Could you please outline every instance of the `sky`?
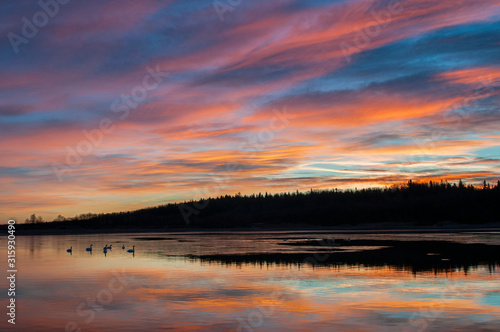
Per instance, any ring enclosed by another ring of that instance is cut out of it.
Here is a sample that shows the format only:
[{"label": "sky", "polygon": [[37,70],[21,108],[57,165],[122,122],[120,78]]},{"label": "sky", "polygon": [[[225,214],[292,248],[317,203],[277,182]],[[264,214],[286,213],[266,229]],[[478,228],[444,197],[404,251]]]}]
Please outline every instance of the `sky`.
[{"label": "sky", "polygon": [[264,0],[141,0],[48,0],[36,1],[2,1],[0,9],[0,218],[23,220],[34,212],[49,220],[60,214],[68,218],[77,214],[133,210],[166,203],[238,193],[244,194],[317,189],[389,186],[410,180],[463,180],[467,183],[495,182],[500,179],[500,2],[496,0],[376,0]]}]

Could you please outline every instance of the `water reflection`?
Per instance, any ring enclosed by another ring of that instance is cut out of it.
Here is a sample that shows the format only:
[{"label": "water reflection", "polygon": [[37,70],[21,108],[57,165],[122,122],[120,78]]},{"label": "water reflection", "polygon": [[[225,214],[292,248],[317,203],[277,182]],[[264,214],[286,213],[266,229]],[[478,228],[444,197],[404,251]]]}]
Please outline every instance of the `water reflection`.
[{"label": "water reflection", "polygon": [[260,265],[272,263],[288,265],[289,264],[301,266],[301,264],[322,265],[338,267],[345,265],[355,266],[359,265],[371,267],[390,266],[416,273],[423,271],[432,271],[436,273],[446,273],[456,270],[463,270],[465,274],[471,269],[483,265],[487,267],[493,273],[500,262],[500,245],[489,245],[477,243],[462,243],[442,241],[428,241],[364,240],[339,240],[335,243],[326,239],[321,240],[305,240],[288,241],[280,245],[300,248],[294,252],[261,253],[245,254],[189,255],[191,257],[211,262],[217,261],[227,264],[251,263]]},{"label": "water reflection", "polygon": [[[489,234],[451,234],[454,243],[439,241],[443,235],[404,237],[405,243],[394,243],[403,236],[381,235],[349,235],[351,242],[349,246],[344,242],[348,237],[341,234],[304,233],[296,236],[288,234],[286,244],[282,234],[237,234],[215,235],[192,234],[116,235],[21,237],[19,243],[18,319],[16,331],[75,330],[79,328],[83,331],[196,330],[205,331],[319,331],[344,330],[417,331],[424,327],[428,330],[500,330],[500,285],[498,269],[498,242]],[[320,243],[335,236],[335,247]],[[0,324],[1,331],[12,329],[3,320]],[[108,244],[113,246],[105,253],[100,249]],[[91,242],[95,250],[86,252]],[[310,257],[315,258],[317,264],[312,264]],[[72,254],[65,251],[72,246]]]}]

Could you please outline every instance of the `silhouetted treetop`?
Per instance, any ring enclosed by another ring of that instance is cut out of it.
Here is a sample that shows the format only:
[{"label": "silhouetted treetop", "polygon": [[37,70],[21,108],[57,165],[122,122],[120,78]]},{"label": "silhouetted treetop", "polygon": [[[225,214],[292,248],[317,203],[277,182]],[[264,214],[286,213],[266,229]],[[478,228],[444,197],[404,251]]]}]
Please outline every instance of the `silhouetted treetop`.
[{"label": "silhouetted treetop", "polygon": [[398,223],[402,225],[412,224],[429,225],[444,222],[471,224],[480,224],[500,221],[498,210],[500,199],[500,180],[493,186],[484,181],[482,186],[466,185],[461,179],[458,184],[451,184],[445,181],[416,182],[411,180],[404,184],[381,188],[370,188],[358,190],[339,190],[335,188],[327,190],[310,190],[306,192],[295,191],[291,192],[243,195],[239,191],[235,196],[226,195],[195,201],[195,200],[158,206],[135,211],[101,214],[86,213],[69,219],[59,215],[53,222],[40,224],[43,219],[34,215],[27,219],[28,227],[44,229],[126,229],[221,228],[248,227],[292,227],[353,225],[386,222]]}]

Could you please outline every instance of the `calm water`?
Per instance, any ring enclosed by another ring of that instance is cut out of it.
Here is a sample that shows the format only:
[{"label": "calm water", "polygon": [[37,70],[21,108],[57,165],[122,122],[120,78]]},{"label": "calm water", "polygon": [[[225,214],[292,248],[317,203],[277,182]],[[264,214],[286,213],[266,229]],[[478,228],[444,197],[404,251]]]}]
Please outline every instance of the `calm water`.
[{"label": "calm water", "polygon": [[[428,254],[439,262],[448,262],[444,269],[416,270],[410,266],[377,260],[375,264],[351,263],[321,264],[341,251],[356,253],[380,248],[372,244],[368,246],[354,245],[356,240],[444,240],[467,244],[500,245],[500,233],[414,234],[389,234],[367,235],[359,234],[297,233],[281,234],[267,233],[193,234],[177,234],[34,236],[17,238],[17,312],[15,330],[7,322],[4,311],[0,331],[78,331],[162,331],[166,330],[223,331],[431,331],[455,330],[464,331],[500,331],[500,267],[494,264],[477,263],[465,270],[435,251]],[[346,240],[349,236],[354,244],[349,246],[312,246],[288,245],[297,242],[333,237]],[[229,258],[255,253],[253,261],[234,261]],[[304,255],[318,261],[317,265],[302,263]],[[137,251],[133,254],[121,249],[123,243],[129,250],[134,244]],[[113,249],[104,254],[101,248],[106,244],[112,244]],[[267,260],[262,253],[269,253],[280,258]],[[8,301],[6,291],[0,297],[3,305]],[[92,243],[94,251],[90,253],[84,250]],[[2,289],[9,288],[2,277]],[[3,238],[1,244],[4,253],[6,244]],[[73,254],[65,252],[72,245]],[[209,255],[209,259],[194,257]]]}]

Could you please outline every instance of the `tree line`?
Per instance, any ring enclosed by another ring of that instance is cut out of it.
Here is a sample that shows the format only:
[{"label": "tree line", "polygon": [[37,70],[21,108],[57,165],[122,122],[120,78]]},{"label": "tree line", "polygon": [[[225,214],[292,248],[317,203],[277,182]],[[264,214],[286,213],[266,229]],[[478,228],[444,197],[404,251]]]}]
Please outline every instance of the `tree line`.
[{"label": "tree line", "polygon": [[[500,221],[498,208],[500,201],[500,181],[493,185],[484,182],[482,186],[467,185],[461,181],[454,183],[443,181],[415,182],[410,180],[406,183],[384,188],[371,188],[356,190],[340,190],[336,189],[287,192],[274,194],[226,195],[201,200],[167,204],[133,211],[101,214],[86,213],[70,218],[60,216],[49,222],[44,222],[43,218],[34,214],[26,221],[26,229],[110,229],[172,229],[187,228],[192,229],[293,227],[355,225],[388,222],[404,225],[432,225],[442,222],[465,224],[482,224]],[[187,208],[196,212],[189,214],[189,219],[182,211]],[[203,205],[202,209],[194,208]]]}]

